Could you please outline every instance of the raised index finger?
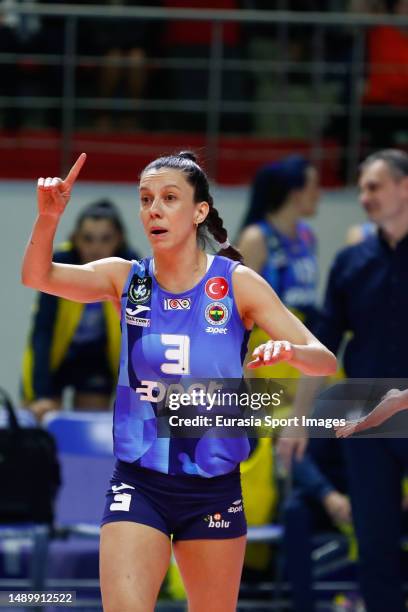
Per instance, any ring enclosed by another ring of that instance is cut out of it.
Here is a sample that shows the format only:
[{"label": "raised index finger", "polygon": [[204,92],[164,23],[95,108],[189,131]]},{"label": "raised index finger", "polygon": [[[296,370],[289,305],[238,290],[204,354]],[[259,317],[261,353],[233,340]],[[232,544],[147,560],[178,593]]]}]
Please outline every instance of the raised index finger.
[{"label": "raised index finger", "polygon": [[81,154],[76,161],[70,170],[64,182],[65,186],[70,187],[74,184],[86,160],[87,156],[85,153],[81,153]]}]

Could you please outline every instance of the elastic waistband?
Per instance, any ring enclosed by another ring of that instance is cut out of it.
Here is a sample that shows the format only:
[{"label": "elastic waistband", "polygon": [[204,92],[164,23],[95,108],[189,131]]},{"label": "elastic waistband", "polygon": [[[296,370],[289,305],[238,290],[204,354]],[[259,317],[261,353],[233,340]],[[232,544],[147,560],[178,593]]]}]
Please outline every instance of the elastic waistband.
[{"label": "elastic waistband", "polygon": [[213,490],[224,487],[227,483],[232,483],[240,480],[240,471],[239,466],[229,473],[208,478],[195,475],[177,475],[167,474],[132,464],[119,460],[116,461],[114,476],[117,477],[121,474],[126,476],[129,480],[137,481],[142,480],[147,483],[157,484],[157,486],[181,488],[188,487]]}]

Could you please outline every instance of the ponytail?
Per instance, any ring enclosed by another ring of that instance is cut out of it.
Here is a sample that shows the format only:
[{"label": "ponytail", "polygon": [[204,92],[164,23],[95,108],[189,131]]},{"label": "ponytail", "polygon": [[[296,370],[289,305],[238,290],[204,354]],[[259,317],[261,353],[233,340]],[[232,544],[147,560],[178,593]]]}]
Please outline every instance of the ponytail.
[{"label": "ponytail", "polygon": [[206,220],[202,224],[206,229],[220,245],[220,249],[217,253],[217,255],[221,255],[235,261],[243,262],[243,258],[240,252],[231,245],[228,240],[227,230],[224,228],[223,221],[213,203],[213,199],[210,194],[207,200],[210,207]]}]

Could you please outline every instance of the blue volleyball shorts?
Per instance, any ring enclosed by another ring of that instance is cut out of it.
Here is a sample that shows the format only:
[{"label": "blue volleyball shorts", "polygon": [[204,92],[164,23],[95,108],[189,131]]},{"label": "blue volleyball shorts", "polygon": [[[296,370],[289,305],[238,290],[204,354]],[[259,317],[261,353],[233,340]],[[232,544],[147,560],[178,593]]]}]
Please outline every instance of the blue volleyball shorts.
[{"label": "blue volleyball shorts", "polygon": [[246,534],[247,530],[239,472],[208,478],[193,476],[173,476],[118,461],[106,495],[106,503],[101,525],[118,521],[129,521],[150,526],[159,530],[168,536],[172,536],[173,540],[218,539],[235,538]]}]

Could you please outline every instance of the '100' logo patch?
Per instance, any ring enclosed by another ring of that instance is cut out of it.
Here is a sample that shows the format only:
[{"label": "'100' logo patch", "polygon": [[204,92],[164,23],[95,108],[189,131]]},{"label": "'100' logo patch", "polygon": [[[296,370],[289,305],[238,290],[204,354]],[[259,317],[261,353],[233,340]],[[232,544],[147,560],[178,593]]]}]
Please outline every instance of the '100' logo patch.
[{"label": "'100' logo patch", "polygon": [[227,307],[223,303],[219,302],[211,302],[206,308],[205,313],[205,317],[208,323],[212,325],[218,326],[222,325],[226,323],[229,317],[229,312]]},{"label": "'100' logo patch", "polygon": [[164,310],[189,310],[191,307],[191,298],[164,298]]}]

